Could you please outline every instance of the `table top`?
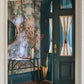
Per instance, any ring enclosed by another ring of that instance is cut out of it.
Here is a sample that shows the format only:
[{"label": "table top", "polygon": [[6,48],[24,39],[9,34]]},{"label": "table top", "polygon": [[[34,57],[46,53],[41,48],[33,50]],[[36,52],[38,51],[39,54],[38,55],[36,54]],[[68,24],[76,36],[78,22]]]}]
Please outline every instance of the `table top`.
[{"label": "table top", "polygon": [[41,58],[30,58],[26,59],[18,58],[19,59],[15,58],[11,58],[13,59],[7,59],[10,61],[23,61],[30,60],[39,59]]}]

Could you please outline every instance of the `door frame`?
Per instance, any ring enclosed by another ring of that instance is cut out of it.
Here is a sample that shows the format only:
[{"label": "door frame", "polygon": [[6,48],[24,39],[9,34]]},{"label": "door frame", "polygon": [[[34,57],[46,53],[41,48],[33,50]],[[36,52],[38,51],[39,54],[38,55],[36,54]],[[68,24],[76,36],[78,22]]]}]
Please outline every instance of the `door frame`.
[{"label": "door frame", "polygon": [[[1,9],[0,18],[0,56],[1,54],[0,59],[0,84],[7,84],[8,80],[7,75],[7,68],[8,70],[7,65],[7,1],[9,0],[0,0],[0,11]],[[82,71],[82,59],[83,61],[82,56],[82,1],[84,0],[76,0],[75,3],[76,8],[75,12],[76,10],[75,14],[76,12],[75,18],[76,16],[75,20],[76,18],[75,23],[75,28],[76,26],[75,31],[75,44],[76,42],[75,47],[75,57],[76,55],[75,60],[75,84],[82,84],[80,83],[84,84],[82,81],[83,77],[82,79],[82,73],[84,73],[84,71]]]}]

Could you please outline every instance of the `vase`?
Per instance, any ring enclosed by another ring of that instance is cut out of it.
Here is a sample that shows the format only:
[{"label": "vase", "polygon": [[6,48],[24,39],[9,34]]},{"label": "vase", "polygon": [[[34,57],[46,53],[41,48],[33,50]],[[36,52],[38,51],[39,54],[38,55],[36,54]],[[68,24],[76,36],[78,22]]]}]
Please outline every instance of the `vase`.
[{"label": "vase", "polygon": [[43,78],[43,80],[45,80],[47,75],[48,69],[48,67],[42,66],[41,65],[41,70]]},{"label": "vase", "polygon": [[34,58],[34,48],[31,48],[30,53],[30,58]]}]

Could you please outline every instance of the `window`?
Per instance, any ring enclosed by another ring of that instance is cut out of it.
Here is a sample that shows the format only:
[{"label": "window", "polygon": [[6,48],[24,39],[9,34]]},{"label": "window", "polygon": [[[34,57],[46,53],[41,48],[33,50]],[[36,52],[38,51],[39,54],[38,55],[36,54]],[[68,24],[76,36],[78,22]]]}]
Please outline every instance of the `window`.
[{"label": "window", "polygon": [[72,0],[60,0],[60,8],[63,9],[67,9],[72,8]]},{"label": "window", "polygon": [[72,16],[62,16],[58,17],[60,18],[60,49],[61,53],[60,51],[60,56],[72,56]]},{"label": "window", "polygon": [[49,18],[49,53],[52,53],[52,18]]},{"label": "window", "polygon": [[50,7],[50,13],[54,12],[53,11],[53,2],[51,0]]}]

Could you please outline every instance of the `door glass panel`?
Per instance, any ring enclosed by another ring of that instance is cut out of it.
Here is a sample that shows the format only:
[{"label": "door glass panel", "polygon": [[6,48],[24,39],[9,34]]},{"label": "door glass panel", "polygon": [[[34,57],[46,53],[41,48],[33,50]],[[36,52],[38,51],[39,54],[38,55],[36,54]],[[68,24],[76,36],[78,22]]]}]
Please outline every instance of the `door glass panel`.
[{"label": "door glass panel", "polygon": [[51,0],[50,7],[50,13],[54,12],[53,11],[53,2]]},{"label": "door glass panel", "polygon": [[60,19],[60,56],[72,56],[72,16],[61,16],[59,17]]},{"label": "door glass panel", "polygon": [[49,53],[52,53],[52,18],[49,18]]},{"label": "door glass panel", "polygon": [[60,7],[61,9],[65,9],[72,8],[72,0],[60,0]]}]

